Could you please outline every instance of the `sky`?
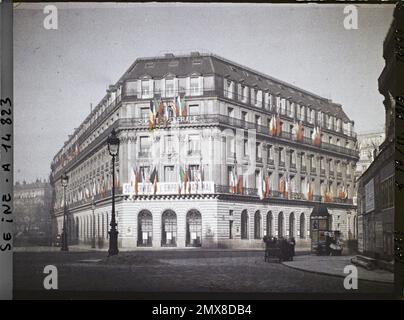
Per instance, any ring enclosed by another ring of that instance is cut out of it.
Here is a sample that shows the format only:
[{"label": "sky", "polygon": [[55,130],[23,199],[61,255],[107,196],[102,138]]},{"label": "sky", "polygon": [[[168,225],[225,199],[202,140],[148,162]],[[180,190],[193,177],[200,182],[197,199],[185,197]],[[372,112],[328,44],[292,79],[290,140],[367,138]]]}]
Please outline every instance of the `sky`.
[{"label": "sky", "polygon": [[358,30],[346,30],[343,26],[345,4],[159,4],[90,4],[56,3],[58,10],[58,30],[45,30],[43,23],[46,15],[42,9],[50,3],[17,4],[14,17],[14,36],[15,174],[15,181],[31,181],[49,177],[51,161],[68,137],[90,112],[90,104],[97,105],[104,96],[107,86],[116,82],[136,58],[162,55],[167,52],[185,54],[194,51],[213,53],[342,104],[344,110],[355,123],[355,129],[358,133],[384,129],[383,96],[379,94],[377,80],[384,67],[382,52],[383,41],[391,24],[394,5],[358,5]]}]

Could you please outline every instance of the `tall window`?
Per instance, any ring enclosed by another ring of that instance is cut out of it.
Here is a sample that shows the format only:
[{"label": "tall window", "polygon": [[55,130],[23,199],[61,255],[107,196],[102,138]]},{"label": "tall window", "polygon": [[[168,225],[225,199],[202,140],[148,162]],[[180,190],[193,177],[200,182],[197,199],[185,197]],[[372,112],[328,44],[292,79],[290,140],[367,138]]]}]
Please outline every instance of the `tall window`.
[{"label": "tall window", "polygon": [[195,181],[195,177],[199,172],[199,165],[190,165],[189,168],[190,175],[189,180],[191,181]]},{"label": "tall window", "polygon": [[142,96],[149,96],[150,92],[150,87],[149,80],[142,80],[141,82],[141,86]]},{"label": "tall window", "polygon": [[256,157],[257,161],[260,161],[262,158],[261,147],[261,143],[257,142],[256,145]]},{"label": "tall window", "polygon": [[200,110],[199,105],[189,105],[189,114],[190,116],[194,115],[198,115],[200,114]]},{"label": "tall window", "polygon": [[246,122],[248,121],[248,113],[246,111],[242,111],[241,116],[242,114],[242,120]]},{"label": "tall window", "polygon": [[279,163],[280,165],[284,165],[285,163],[285,159],[284,150],[283,148],[279,148]]},{"label": "tall window", "polygon": [[175,182],[177,180],[176,177],[174,170],[174,166],[165,166],[164,169],[164,177],[165,182]]},{"label": "tall window", "polygon": [[305,224],[306,224],[305,220],[305,216],[304,213],[301,213],[300,216],[300,231],[299,233],[300,239],[305,239],[306,237],[306,228]]},{"label": "tall window", "polygon": [[149,166],[141,166],[139,172],[140,173],[139,182],[149,182],[150,168]]},{"label": "tall window", "polygon": [[188,150],[189,155],[198,154],[200,153],[200,139],[199,135],[195,134],[192,134],[188,136],[188,142],[189,152]]},{"label": "tall window", "polygon": [[248,139],[244,139],[243,146],[244,156],[247,156],[248,154]]},{"label": "tall window", "polygon": [[267,145],[267,156],[268,162],[272,162],[273,160],[273,146],[271,145]]},{"label": "tall window", "polygon": [[163,213],[162,218],[162,243],[161,241],[162,246],[176,246],[177,234],[177,218],[175,212],[171,211],[172,210],[168,210]]},{"label": "tall window", "polygon": [[174,95],[174,79],[166,79],[165,92],[167,97],[175,96]]},{"label": "tall window", "polygon": [[260,211],[256,211],[254,217],[254,238],[257,239],[261,239],[261,216]]},{"label": "tall window", "polygon": [[243,210],[241,214],[241,239],[248,239],[248,214],[246,210]]},{"label": "tall window", "polygon": [[164,147],[165,153],[170,154],[172,154],[174,152],[173,143],[173,136],[171,135],[168,135],[164,136]]},{"label": "tall window", "polygon": [[191,77],[190,82],[190,87],[191,95],[198,95],[199,93],[200,88],[199,87],[199,78],[193,77]]},{"label": "tall window", "polygon": [[147,136],[144,136],[140,137],[140,155],[143,156],[148,156],[150,152],[150,138]]},{"label": "tall window", "polygon": [[140,113],[141,111],[141,118],[145,120],[148,120],[149,118],[150,108],[146,107],[147,108],[141,108]]}]

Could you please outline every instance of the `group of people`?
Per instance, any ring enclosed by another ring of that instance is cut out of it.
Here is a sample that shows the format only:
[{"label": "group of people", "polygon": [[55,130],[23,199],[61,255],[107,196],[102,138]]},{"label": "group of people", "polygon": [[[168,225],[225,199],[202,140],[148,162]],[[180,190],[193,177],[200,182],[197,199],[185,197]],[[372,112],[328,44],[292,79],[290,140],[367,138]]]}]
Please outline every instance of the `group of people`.
[{"label": "group of people", "polygon": [[264,236],[263,241],[265,244],[265,261],[267,261],[269,257],[277,257],[280,261],[284,261],[293,260],[293,256],[295,255],[295,246],[296,242],[294,238],[286,239],[282,237],[278,238],[269,236]]}]

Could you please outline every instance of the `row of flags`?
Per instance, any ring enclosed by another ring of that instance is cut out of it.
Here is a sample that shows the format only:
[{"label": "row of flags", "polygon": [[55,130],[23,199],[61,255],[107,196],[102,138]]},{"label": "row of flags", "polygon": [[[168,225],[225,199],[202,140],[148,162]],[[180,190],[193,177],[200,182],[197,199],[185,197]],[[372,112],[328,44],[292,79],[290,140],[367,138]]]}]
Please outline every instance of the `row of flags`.
[{"label": "row of flags", "polygon": [[[204,173],[203,166],[200,165],[198,170],[191,170],[191,168],[188,164],[188,166],[182,166],[179,168],[178,185],[178,194],[190,194],[192,190],[191,189],[191,182],[194,182],[195,188],[195,192],[199,192],[199,188],[203,189]],[[152,194],[156,194],[158,190],[158,185],[159,177],[158,170],[157,166],[154,166],[148,178],[144,170],[140,170],[138,167],[134,168],[132,167],[131,171],[130,184],[134,191],[134,195],[138,195],[140,191],[145,192],[148,182],[153,186]],[[139,189],[139,183],[142,183],[142,190]]]},{"label": "row of flags", "polygon": [[159,101],[155,100],[157,99],[150,100],[149,121],[149,130],[153,130],[161,127],[161,125],[167,126],[170,116],[169,110],[171,110],[171,115],[174,119],[177,117],[183,117],[187,116],[187,112],[185,100],[185,96],[181,98],[178,94],[178,96],[174,96],[172,102],[164,103],[161,97]]},{"label": "row of flags", "polygon": [[[274,113],[272,116],[269,123],[269,136],[281,136],[282,132],[282,127],[280,119],[280,114],[278,113],[275,115]],[[295,121],[293,127],[292,136],[294,140],[299,142],[303,141],[304,137],[304,127],[301,121]],[[321,145],[321,131],[320,127],[316,126],[315,125],[312,136],[312,141],[314,145],[319,146]]]},{"label": "row of flags", "polygon": [[[112,174],[110,179],[104,179],[104,177],[99,181],[94,181],[93,183],[89,183],[83,187],[79,187],[78,189],[68,193],[66,199],[68,204],[73,203],[84,200],[89,200],[98,195],[100,200],[105,197],[107,191],[112,190]],[[117,174],[115,177],[115,189],[119,188],[119,178]],[[64,204],[64,200],[62,195],[61,200],[61,208]]]},{"label": "row of flags", "polygon": [[244,192],[244,176],[242,175],[237,175],[237,173],[234,168],[230,171],[229,183],[230,191],[230,192],[236,194],[243,194]]}]

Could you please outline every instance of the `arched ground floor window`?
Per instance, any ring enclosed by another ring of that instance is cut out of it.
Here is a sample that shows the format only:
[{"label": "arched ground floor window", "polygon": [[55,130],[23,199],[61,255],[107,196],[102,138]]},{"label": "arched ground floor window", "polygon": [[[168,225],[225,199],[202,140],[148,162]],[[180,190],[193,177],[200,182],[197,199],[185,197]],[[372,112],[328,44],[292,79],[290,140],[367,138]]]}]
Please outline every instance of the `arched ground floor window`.
[{"label": "arched ground floor window", "polygon": [[261,215],[260,211],[256,211],[254,217],[254,238],[257,239],[261,239]]},{"label": "arched ground floor window", "polygon": [[202,245],[202,220],[201,213],[196,210],[192,210],[187,213],[186,218],[186,244],[187,246],[191,246],[198,247]]},{"label": "arched ground floor window", "polygon": [[175,212],[171,210],[167,210],[163,212],[162,217],[162,236],[161,245],[164,246],[176,246],[177,244],[177,217]]},{"label": "arched ground floor window", "polygon": [[149,211],[145,210],[143,210],[139,213],[138,218],[138,246],[152,246],[152,236],[153,232],[152,215]]},{"label": "arched ground floor window", "polygon": [[243,210],[241,214],[241,239],[248,239],[248,215],[247,210]]}]

